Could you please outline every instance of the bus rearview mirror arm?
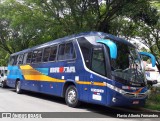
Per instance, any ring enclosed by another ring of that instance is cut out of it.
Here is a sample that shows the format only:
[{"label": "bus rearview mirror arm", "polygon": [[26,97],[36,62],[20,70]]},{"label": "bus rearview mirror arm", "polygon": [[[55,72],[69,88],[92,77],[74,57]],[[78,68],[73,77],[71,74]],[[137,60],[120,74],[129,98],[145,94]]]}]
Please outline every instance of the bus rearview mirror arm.
[{"label": "bus rearview mirror arm", "polygon": [[155,67],[156,63],[156,60],[154,55],[150,53],[146,52],[139,52],[139,54],[145,56],[150,57],[152,65],[152,67]]},{"label": "bus rearview mirror arm", "polygon": [[112,59],[116,59],[117,57],[117,47],[115,43],[107,39],[100,39],[102,40],[98,40],[95,42],[101,43],[108,47],[109,47],[110,52],[110,56]]}]

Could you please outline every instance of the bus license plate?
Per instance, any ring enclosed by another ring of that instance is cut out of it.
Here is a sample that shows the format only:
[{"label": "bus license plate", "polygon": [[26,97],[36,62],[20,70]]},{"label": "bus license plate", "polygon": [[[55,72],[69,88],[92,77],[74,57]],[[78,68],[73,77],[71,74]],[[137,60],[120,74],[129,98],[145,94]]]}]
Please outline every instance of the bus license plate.
[{"label": "bus license plate", "polygon": [[133,101],[133,104],[139,104],[139,101]]}]

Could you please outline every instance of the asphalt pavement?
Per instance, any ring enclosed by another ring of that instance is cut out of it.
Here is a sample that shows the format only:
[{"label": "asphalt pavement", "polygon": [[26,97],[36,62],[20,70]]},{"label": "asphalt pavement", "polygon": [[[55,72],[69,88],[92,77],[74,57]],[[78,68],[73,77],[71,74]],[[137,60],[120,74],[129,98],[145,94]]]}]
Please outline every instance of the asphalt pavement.
[{"label": "asphalt pavement", "polygon": [[[27,119],[39,121],[44,120],[46,121],[51,120],[58,120],[63,121],[63,120],[67,121],[70,120],[70,121],[74,120],[78,121],[80,120],[95,121],[93,120],[100,121],[107,121],[105,120],[114,121],[120,121],[125,120],[137,121],[141,120],[146,121],[159,121],[160,119],[160,118],[137,118],[137,116],[134,117],[134,115],[138,114],[138,115],[142,112],[151,112],[147,110],[144,111],[142,108],[138,108],[118,107],[120,108],[114,107],[106,107],[98,105],[83,103],[82,104],[79,108],[73,108],[69,107],[65,104],[65,100],[62,98],[43,94],[32,92],[26,91],[21,94],[17,94],[14,89],[10,88],[6,88],[4,89],[0,88],[0,112],[1,112],[0,116],[0,120],[8,120],[6,121],[13,120],[17,120],[15,121],[22,120],[29,120]],[[127,115],[128,117],[128,114],[132,114],[134,113],[133,117],[131,118],[126,118]],[[4,116],[11,114],[12,118],[8,118]]]}]

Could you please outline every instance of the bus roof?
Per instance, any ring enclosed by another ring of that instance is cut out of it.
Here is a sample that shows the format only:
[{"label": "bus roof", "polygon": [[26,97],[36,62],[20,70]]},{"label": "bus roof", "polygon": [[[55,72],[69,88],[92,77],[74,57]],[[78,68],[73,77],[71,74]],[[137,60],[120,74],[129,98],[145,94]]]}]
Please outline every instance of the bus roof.
[{"label": "bus roof", "polygon": [[55,40],[50,41],[40,45],[35,46],[31,48],[26,49],[12,54],[10,55],[12,56],[25,53],[33,50],[38,49],[49,46],[56,44],[62,43],[68,41],[72,39],[75,39],[80,37],[93,36],[98,36],[103,39],[105,38],[121,42],[122,43],[135,47],[135,46],[126,40],[123,39],[115,36],[111,34],[100,32],[90,31],[92,32],[85,32],[77,34],[75,34],[61,38],[59,38]]}]

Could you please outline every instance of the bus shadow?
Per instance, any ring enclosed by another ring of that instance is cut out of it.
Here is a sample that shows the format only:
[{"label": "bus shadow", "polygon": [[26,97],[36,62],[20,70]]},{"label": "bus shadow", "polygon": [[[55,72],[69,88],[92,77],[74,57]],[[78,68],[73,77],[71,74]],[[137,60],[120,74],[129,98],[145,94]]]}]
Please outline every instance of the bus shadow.
[{"label": "bus shadow", "polygon": [[[107,117],[113,118],[111,117],[117,118],[117,114],[127,114],[131,112],[133,112],[131,111],[125,110],[123,109],[127,107],[107,107],[95,104],[86,103],[82,102],[80,106],[77,108],[82,109],[90,112],[86,112],[89,113],[89,118],[92,118],[92,116],[94,117],[96,116],[102,118],[109,118]],[[27,91],[23,91],[22,95],[32,96],[32,97],[41,99],[54,102],[64,105],[66,105],[64,98],[50,95],[46,94],[39,93],[35,92]],[[9,89],[12,91],[16,93],[15,89]],[[136,108],[133,110],[134,113],[137,109]],[[87,113],[85,112],[81,112],[83,116],[83,113]],[[131,110],[133,109],[131,108],[130,108]],[[129,108],[128,106],[127,108]]]},{"label": "bus shadow", "polygon": [[[65,105],[65,100],[64,99],[60,97],[47,94],[40,93],[32,91],[23,90],[23,92],[19,95],[24,95],[31,96],[35,98],[43,99],[44,100],[51,101],[63,104]],[[10,90],[13,91],[15,94],[16,92],[16,90],[14,89]]]}]

